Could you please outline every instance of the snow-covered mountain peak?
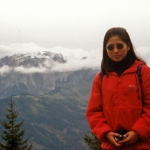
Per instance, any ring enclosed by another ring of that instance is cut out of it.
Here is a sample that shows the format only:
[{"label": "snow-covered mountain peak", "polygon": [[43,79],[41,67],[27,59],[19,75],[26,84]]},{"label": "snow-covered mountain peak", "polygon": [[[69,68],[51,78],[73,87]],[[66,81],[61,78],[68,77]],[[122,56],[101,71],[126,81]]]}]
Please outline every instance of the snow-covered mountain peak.
[{"label": "snow-covered mountain peak", "polygon": [[63,54],[58,54],[46,51],[42,51],[44,52],[40,52],[24,53],[25,54],[18,53],[11,56],[7,56],[1,59],[0,62],[0,67],[7,66],[11,67],[12,68],[19,67],[21,66],[26,68],[37,67],[35,68],[41,67],[50,68],[54,66],[54,63],[65,63],[66,61],[62,55]]},{"label": "snow-covered mountain peak", "polygon": [[18,59],[16,58],[20,59],[24,57],[37,58],[51,58],[55,56],[55,55],[59,55],[51,52],[45,51],[42,52],[34,52],[28,53],[30,52],[24,53],[17,53],[13,55],[12,56],[12,57]]}]

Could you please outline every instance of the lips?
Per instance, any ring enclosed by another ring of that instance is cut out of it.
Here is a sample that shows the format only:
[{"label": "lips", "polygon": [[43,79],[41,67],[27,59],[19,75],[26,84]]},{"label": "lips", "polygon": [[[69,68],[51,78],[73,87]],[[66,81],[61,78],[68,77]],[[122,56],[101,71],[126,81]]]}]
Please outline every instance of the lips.
[{"label": "lips", "polygon": [[120,57],[120,55],[112,55],[115,57]]}]

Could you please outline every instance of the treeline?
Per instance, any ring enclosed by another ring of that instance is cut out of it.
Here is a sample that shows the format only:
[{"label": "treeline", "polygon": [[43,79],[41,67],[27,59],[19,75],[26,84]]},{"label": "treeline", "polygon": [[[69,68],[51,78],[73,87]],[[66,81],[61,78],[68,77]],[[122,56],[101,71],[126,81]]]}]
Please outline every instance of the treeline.
[{"label": "treeline", "polygon": [[25,130],[21,130],[22,124],[23,126],[23,121],[22,121],[18,123],[16,119],[17,119],[18,115],[19,114],[15,112],[14,105],[14,101],[13,103],[12,98],[11,96],[11,100],[9,104],[9,108],[7,108],[7,111],[5,115],[5,120],[1,121],[0,121],[4,129],[3,130],[3,134],[2,132],[1,137],[3,141],[0,141],[0,150],[32,150],[33,145],[31,143],[28,147],[28,138],[26,139],[24,138]]},{"label": "treeline", "polygon": [[[32,150],[33,146],[33,144],[29,144],[28,140],[30,139],[28,138],[24,138],[25,132],[25,130],[21,130],[21,128],[23,125],[24,121],[22,121],[18,123],[17,120],[19,114],[15,112],[14,105],[14,103],[11,96],[11,99],[9,103],[9,108],[6,109],[5,119],[4,120],[0,120],[0,122],[3,127],[3,133],[1,133],[2,142],[1,140],[0,143],[0,150]],[[84,134],[84,140],[90,150],[101,150],[101,143],[96,137],[93,133],[90,132],[89,134]]]}]

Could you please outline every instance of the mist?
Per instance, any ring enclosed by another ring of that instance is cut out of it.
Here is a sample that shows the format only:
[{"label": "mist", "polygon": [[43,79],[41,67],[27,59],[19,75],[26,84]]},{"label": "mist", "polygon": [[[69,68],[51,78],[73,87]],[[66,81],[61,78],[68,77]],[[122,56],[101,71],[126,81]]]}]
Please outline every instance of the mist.
[{"label": "mist", "polygon": [[33,52],[35,54],[39,52],[41,53],[45,52],[45,51],[57,54],[62,54],[64,58],[66,61],[66,63],[62,63],[54,62],[53,66],[51,67],[49,62],[46,61],[45,64],[46,67],[45,68],[41,66],[42,67],[36,68],[25,68],[21,66],[22,67],[12,68],[8,67],[10,66],[4,66],[0,68],[0,72],[2,73],[11,71],[11,70],[23,73],[31,73],[38,72],[38,73],[55,71],[57,72],[70,71],[74,71],[84,69],[90,69],[88,68],[95,69],[99,69],[100,67],[101,54],[101,50],[97,49],[89,50],[85,50],[80,48],[74,49],[65,48],[61,47],[55,47],[50,49],[42,47],[39,46],[34,43],[26,43],[22,44],[13,44],[8,46],[2,45],[0,45],[0,50],[1,54],[0,58],[2,58],[6,56],[11,56],[15,54],[28,54],[28,53],[32,55]]},{"label": "mist", "polygon": [[[17,44],[18,43],[7,46],[5,45],[0,45],[0,50],[1,54],[0,58],[2,58],[6,56],[12,56],[12,55],[21,53],[22,54],[43,52],[46,51],[51,52],[57,54],[62,54],[64,58],[66,61],[66,63],[61,63],[55,62],[52,67],[48,66],[50,65],[49,62],[45,62],[45,67],[33,68],[35,67],[29,68],[25,68],[22,66],[15,68],[11,68],[8,66],[4,66],[0,68],[0,72],[2,73],[6,73],[12,70],[17,72],[26,73],[33,73],[37,72],[39,73],[55,71],[58,72],[70,71],[74,71],[84,69],[95,69],[100,70],[100,66],[102,57],[102,48],[100,49],[95,49],[87,50],[79,48],[73,49],[61,47],[58,46],[50,49],[36,45],[35,43],[31,43]],[[140,47],[136,49],[136,53],[145,60],[145,61],[150,67],[150,47]]]}]

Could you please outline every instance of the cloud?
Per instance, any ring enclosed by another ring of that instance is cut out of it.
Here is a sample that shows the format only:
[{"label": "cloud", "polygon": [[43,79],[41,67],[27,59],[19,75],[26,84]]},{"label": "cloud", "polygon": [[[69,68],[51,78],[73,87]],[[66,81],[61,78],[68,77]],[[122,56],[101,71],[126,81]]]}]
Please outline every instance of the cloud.
[{"label": "cloud", "polygon": [[[24,43],[33,42],[41,45],[44,47],[51,47],[59,46],[64,47],[89,49],[94,48],[98,48],[102,40],[105,33],[108,29],[112,27],[117,26],[125,27],[131,36],[135,44],[141,46],[150,46],[150,41],[149,43],[150,35],[149,33],[150,29],[150,15],[149,11],[150,9],[149,0],[143,0],[145,1],[137,0],[128,1],[112,0],[114,1],[106,0],[105,1],[99,0],[44,0],[44,2],[40,0],[21,0],[23,1],[15,0],[12,1],[8,0],[4,0],[6,1],[1,1],[0,6],[1,21],[0,26],[0,44]],[[142,22],[142,28],[140,27]],[[137,32],[139,36],[137,36]]]},{"label": "cloud", "polygon": [[31,43],[22,43],[24,44],[15,43],[7,46],[3,45],[0,45],[0,54],[1,52],[0,58],[4,57],[5,56],[10,56],[16,53],[30,53],[34,52],[47,51],[48,49],[41,47],[40,47],[35,44],[30,42]]},{"label": "cloud", "polygon": [[19,72],[24,74],[37,73],[42,73],[47,71],[47,68],[39,68],[41,67],[37,68],[33,67],[29,68],[26,68],[22,66],[14,68],[12,68],[8,66],[4,65],[6,66],[1,67],[0,70],[0,74],[3,75],[6,73],[11,72],[9,71]]},{"label": "cloud", "polygon": [[[4,66],[0,68],[0,72],[3,73],[8,72],[11,70],[18,72],[25,73],[32,73],[36,72],[40,73],[44,72],[57,71],[61,72],[66,71],[73,71],[77,70],[90,68],[93,69],[99,69],[100,71],[100,67],[102,56],[102,50],[98,49],[86,50],[80,48],[74,49],[65,48],[61,47],[55,47],[50,49],[42,47],[39,46],[33,43],[26,43],[22,44],[13,44],[8,46],[2,45],[0,45],[0,48],[1,58],[7,55],[11,56],[12,55],[16,53],[32,53],[32,52],[36,53],[46,51],[58,54],[62,54],[64,58],[67,62],[65,63],[53,62],[45,61],[45,67],[39,66],[41,67],[35,68],[36,67],[29,68],[25,68],[22,66],[15,68],[11,68],[8,66]],[[138,55],[144,59],[150,67],[150,57],[149,59],[150,53],[150,47],[141,47],[136,50]]]},{"label": "cloud", "polygon": [[[2,45],[0,45],[0,48],[1,58],[5,56],[10,56],[17,53],[36,53],[46,51],[58,54],[62,54],[64,58],[67,62],[65,63],[64,64],[55,62],[51,71],[72,71],[81,69],[86,68],[98,68],[100,65],[101,54],[100,50],[96,49],[97,50],[92,50],[88,51],[83,49],[77,48],[79,49],[72,49],[60,47],[55,47],[50,49],[42,47],[39,46],[33,43],[29,43],[19,44],[16,43],[8,46]],[[18,68],[13,68],[14,71],[31,73],[36,72],[44,72],[49,71],[48,69],[43,67],[26,69],[27,68],[20,67],[16,67]],[[9,71],[12,69],[7,66],[6,66],[0,69],[1,72],[4,72],[5,69],[7,73]],[[45,66],[50,68],[50,62],[46,61],[45,64]]]},{"label": "cloud", "polygon": [[27,73],[25,74],[31,73],[35,73],[36,72],[37,73],[41,73],[46,72],[47,69],[45,68],[37,68],[33,67],[29,68],[26,68],[22,66],[20,67],[18,67],[13,70],[14,71],[22,73]]},{"label": "cloud", "polygon": [[67,63],[61,64],[56,64],[55,67],[52,68],[52,70],[57,71],[72,71],[82,69],[91,68],[95,69],[96,68],[100,68],[101,55],[101,51],[97,49],[95,50],[91,50],[87,51],[83,49],[69,49],[60,47],[56,47],[50,50],[53,52],[61,53],[67,61]]},{"label": "cloud", "polygon": [[147,66],[150,66],[150,47],[141,47],[137,49],[137,52],[140,57],[144,59],[144,61],[147,61],[145,62],[149,65]]},{"label": "cloud", "polygon": [[0,74],[2,74],[10,72],[11,68],[8,66],[4,66],[0,68]]}]

